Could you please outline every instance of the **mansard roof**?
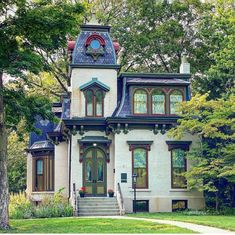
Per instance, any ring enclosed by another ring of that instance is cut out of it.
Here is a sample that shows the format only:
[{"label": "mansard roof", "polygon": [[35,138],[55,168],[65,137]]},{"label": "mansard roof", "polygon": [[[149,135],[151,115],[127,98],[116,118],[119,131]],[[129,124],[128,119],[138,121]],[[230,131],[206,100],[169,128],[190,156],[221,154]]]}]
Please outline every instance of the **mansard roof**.
[{"label": "mansard roof", "polygon": [[[116,65],[116,55],[114,46],[109,34],[110,28],[109,26],[93,25],[81,25],[81,31],[76,41],[75,47],[73,51],[72,58],[72,64],[75,65]],[[99,46],[92,48],[90,46],[93,40],[97,42],[99,41]]]}]

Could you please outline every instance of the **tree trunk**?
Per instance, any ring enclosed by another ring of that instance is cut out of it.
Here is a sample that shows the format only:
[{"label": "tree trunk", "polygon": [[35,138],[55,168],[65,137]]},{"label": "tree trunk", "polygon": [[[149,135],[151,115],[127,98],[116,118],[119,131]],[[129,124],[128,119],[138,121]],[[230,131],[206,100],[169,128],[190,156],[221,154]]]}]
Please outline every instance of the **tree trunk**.
[{"label": "tree trunk", "polygon": [[9,197],[8,188],[7,169],[7,139],[5,123],[4,105],[3,102],[3,73],[4,72],[0,71],[0,228],[4,229],[8,229],[9,227],[9,218],[8,209]]}]

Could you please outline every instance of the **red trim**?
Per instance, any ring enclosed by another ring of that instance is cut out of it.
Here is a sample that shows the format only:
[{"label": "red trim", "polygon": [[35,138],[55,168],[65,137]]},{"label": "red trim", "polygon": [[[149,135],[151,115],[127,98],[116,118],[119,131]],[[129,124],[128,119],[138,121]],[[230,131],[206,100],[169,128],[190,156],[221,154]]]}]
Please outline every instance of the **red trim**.
[{"label": "red trim", "polygon": [[105,40],[102,38],[104,37],[102,37],[95,32],[87,38],[85,44],[86,47],[90,45],[92,40],[98,40],[100,42],[101,46],[105,46]]}]

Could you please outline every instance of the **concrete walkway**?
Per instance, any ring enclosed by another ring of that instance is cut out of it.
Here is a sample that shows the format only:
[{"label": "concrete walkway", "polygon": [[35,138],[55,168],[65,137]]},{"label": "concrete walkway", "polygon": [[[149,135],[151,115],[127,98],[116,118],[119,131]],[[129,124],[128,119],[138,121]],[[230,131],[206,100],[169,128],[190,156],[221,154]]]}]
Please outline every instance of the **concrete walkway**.
[{"label": "concrete walkway", "polygon": [[202,234],[233,234],[235,235],[235,232],[230,231],[213,227],[202,225],[195,224],[186,222],[175,221],[169,220],[151,219],[143,218],[130,217],[124,216],[87,216],[81,218],[105,218],[120,219],[139,220],[143,221],[154,222],[162,224],[166,224],[175,226],[188,229]]}]

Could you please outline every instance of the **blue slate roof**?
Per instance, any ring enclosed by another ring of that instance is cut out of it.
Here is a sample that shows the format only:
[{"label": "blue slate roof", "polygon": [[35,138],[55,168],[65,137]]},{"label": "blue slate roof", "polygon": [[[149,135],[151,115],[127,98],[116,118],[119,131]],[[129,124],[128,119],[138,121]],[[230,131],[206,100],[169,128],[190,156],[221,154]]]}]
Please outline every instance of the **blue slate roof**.
[{"label": "blue slate roof", "polygon": [[[60,132],[61,130],[61,122],[63,118],[69,118],[70,116],[70,99],[64,96],[61,104],[62,106],[62,112],[58,113],[58,111],[55,112],[56,116],[60,119],[59,123],[54,123],[47,120],[42,120],[42,118],[38,116],[36,119],[35,127],[41,131],[41,133],[39,134],[32,132],[30,134],[29,149],[34,148],[35,144],[37,146],[38,144],[42,146],[42,148],[48,149],[47,148],[49,147],[44,143],[47,143],[48,139],[47,137],[47,133],[52,132]],[[57,104],[56,102],[55,107],[58,107],[58,103]]]},{"label": "blue slate roof", "polygon": [[[73,51],[72,59],[72,63],[74,64],[78,64],[83,65],[81,64],[104,65],[112,65],[116,64],[116,56],[114,48],[113,43],[107,30],[102,30],[102,26],[94,26],[94,28],[92,29],[84,27],[81,28],[82,30],[77,39],[75,47]],[[105,40],[104,55],[97,57],[99,58],[95,61],[92,57],[92,56],[86,54],[86,50],[85,43],[88,37],[92,35],[94,32],[98,35],[99,35]]]}]

